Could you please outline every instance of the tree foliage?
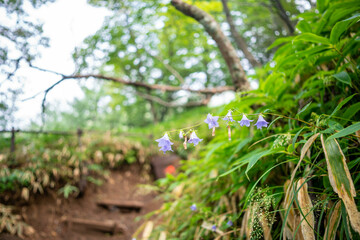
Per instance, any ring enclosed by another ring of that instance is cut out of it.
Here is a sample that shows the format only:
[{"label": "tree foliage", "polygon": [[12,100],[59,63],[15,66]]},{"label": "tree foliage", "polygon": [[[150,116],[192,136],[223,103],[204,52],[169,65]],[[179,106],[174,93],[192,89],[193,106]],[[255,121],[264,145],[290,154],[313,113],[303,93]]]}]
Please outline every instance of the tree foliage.
[{"label": "tree foliage", "polygon": [[33,0],[29,1],[19,0],[0,1],[0,11],[3,15],[0,26],[0,87],[2,91],[0,93],[0,110],[2,113],[0,117],[0,124],[4,129],[11,122],[13,122],[13,115],[16,109],[15,102],[17,96],[21,93],[21,89],[14,87],[14,81],[16,81],[15,74],[17,70],[21,67],[23,63],[30,63],[39,56],[39,47],[48,47],[48,38],[43,36],[42,24],[35,21],[29,16],[26,8],[37,8],[48,2],[52,2],[54,0]]},{"label": "tree foliage", "polygon": [[[96,6],[104,6],[114,11],[114,15],[108,18],[101,29],[93,36],[86,39],[83,47],[76,50],[74,56],[81,72],[90,72],[101,68],[101,73],[125,77],[130,80],[145,82],[151,84],[165,84],[175,86],[193,86],[198,89],[232,84],[229,72],[216,44],[204,31],[203,27],[191,18],[187,18],[165,1],[120,1],[89,1]],[[284,27],[270,2],[264,6],[255,2],[239,3],[231,2],[231,12],[234,16],[234,21],[244,29],[238,29],[250,46],[250,51],[264,63],[268,61],[270,55],[266,55],[265,47],[277,38],[273,33],[277,29]],[[155,122],[182,111],[182,108],[171,109],[145,97],[150,95],[161,99],[165,102],[174,102],[183,104],[211,97],[181,92],[172,93],[134,88],[114,86],[113,101],[120,104],[131,101],[130,108],[120,110],[125,113],[133,108],[140,108],[145,104],[144,110],[150,113]],[[231,35],[227,30],[221,2],[215,1],[195,1],[194,5],[211,14],[221,25],[227,36]],[[292,16],[303,9],[294,2],[287,2],[283,7]],[[253,16],[255,11],[261,11],[267,14],[261,21],[251,20],[249,16]],[[287,35],[286,31],[281,31],[278,36]],[[245,67],[249,70],[249,65],[244,61]]]}]

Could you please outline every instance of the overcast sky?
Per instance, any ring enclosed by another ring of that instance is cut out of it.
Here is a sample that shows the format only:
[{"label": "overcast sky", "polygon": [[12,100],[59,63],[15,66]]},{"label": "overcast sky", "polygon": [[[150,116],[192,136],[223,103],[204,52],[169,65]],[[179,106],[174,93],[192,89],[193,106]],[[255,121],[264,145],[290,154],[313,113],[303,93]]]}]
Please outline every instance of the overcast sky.
[{"label": "overcast sky", "polygon": [[[50,38],[50,47],[41,52],[41,57],[33,64],[39,67],[67,74],[72,74],[76,68],[72,59],[72,53],[75,47],[81,45],[82,41],[88,36],[96,32],[101,26],[105,17],[110,14],[106,9],[93,7],[87,4],[85,0],[60,0],[53,3],[48,4],[38,9],[29,11],[29,14],[32,18],[40,20],[43,24],[44,35]],[[54,83],[59,80],[58,76],[23,67],[18,73],[19,76],[23,76],[24,80],[23,93],[20,99],[30,97],[52,85]],[[75,97],[81,97],[82,93],[76,80],[68,80],[52,90],[47,99],[48,104],[56,104],[59,109],[66,109],[67,103]],[[35,119],[41,113],[41,103],[43,95],[41,93],[37,98],[23,102],[19,101],[17,105],[19,109],[15,116],[17,120],[14,127],[24,127],[28,125],[31,119]]]}]

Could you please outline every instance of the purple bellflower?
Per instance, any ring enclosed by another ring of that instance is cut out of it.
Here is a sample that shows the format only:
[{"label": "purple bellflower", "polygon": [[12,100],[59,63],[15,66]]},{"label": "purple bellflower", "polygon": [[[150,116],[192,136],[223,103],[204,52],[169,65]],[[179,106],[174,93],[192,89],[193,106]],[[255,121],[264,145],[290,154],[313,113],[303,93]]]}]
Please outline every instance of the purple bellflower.
[{"label": "purple bellflower", "polygon": [[233,111],[229,110],[225,117],[224,116],[223,120],[234,122],[235,121],[232,117],[232,112]]},{"label": "purple bellflower", "polygon": [[213,116],[209,113],[207,116],[207,119],[203,121],[208,124],[209,128],[210,129],[215,127],[219,127],[218,121],[217,123],[219,117],[217,116]]},{"label": "purple bellflower", "polygon": [[182,139],[184,138],[184,133],[181,129],[179,133],[179,138]]},{"label": "purple bellflower", "polygon": [[206,120],[203,121],[208,124],[210,130],[211,128],[213,129],[212,134],[212,136],[215,136],[215,128],[220,126],[219,125],[218,122],[217,123],[219,117],[217,116],[213,116],[209,113]]},{"label": "purple bellflower", "polygon": [[170,140],[167,133],[166,132],[162,138],[156,140],[158,143],[159,148],[160,146],[160,151],[163,151],[165,155],[166,151],[174,151],[171,149],[171,145],[173,145],[173,144]]},{"label": "purple bellflower", "polygon": [[243,116],[240,122],[239,120],[238,123],[241,125],[239,126],[243,126],[250,127],[250,123],[254,120],[249,120],[245,115],[244,113]]},{"label": "purple bellflower", "polygon": [[196,204],[192,204],[190,208],[192,212],[193,211],[196,211],[197,209]]},{"label": "purple bellflower", "polygon": [[211,228],[212,231],[215,232],[217,228],[216,225],[213,225]]},{"label": "purple bellflower", "polygon": [[268,123],[260,114],[259,117],[255,125],[256,127],[257,125],[257,129],[261,129],[263,127],[267,127],[268,125]]},{"label": "purple bellflower", "polygon": [[202,139],[198,138],[195,132],[193,131],[190,136],[190,138],[188,142],[191,143],[195,144],[193,145],[195,146],[200,142],[204,139]]},{"label": "purple bellflower", "polygon": [[[165,155],[166,151],[172,151],[173,153],[173,151],[170,144],[169,145],[165,145],[161,147],[159,151],[163,151]],[[172,142],[171,144],[173,144]]]},{"label": "purple bellflower", "polygon": [[233,226],[233,222],[230,220],[226,223],[227,225],[228,226],[230,227]]}]

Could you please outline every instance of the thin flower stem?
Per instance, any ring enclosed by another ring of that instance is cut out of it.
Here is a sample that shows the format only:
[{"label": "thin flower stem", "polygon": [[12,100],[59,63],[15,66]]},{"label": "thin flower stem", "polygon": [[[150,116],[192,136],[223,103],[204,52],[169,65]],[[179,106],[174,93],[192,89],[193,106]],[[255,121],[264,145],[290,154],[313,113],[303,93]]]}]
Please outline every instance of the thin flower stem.
[{"label": "thin flower stem", "polygon": [[317,126],[311,123],[307,122],[303,120],[290,117],[285,116],[280,114],[272,113],[264,113],[262,114],[267,114],[275,116],[277,116],[293,120],[298,121],[299,121],[308,125],[319,129],[324,130],[324,128],[320,127]]},{"label": "thin flower stem", "polygon": [[333,118],[335,118],[348,121],[353,122],[357,122],[349,119],[348,119],[335,116],[327,115],[328,114],[323,114],[321,115],[327,116]]},{"label": "thin flower stem", "polygon": [[171,133],[172,132],[176,132],[188,129],[191,129],[199,126],[206,123],[202,122],[200,123],[199,123],[195,125],[192,126],[179,129],[171,130],[172,131],[167,131],[165,132]]}]

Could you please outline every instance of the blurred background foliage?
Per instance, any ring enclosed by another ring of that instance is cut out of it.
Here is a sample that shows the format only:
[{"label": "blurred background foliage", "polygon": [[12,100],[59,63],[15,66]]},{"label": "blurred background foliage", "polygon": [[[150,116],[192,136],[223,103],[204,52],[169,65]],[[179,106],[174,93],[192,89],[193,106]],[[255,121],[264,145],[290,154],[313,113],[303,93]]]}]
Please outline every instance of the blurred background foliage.
[{"label": "blurred background foliage", "polygon": [[[76,49],[74,56],[81,72],[89,72],[100,69],[102,73],[123,77],[152,84],[168,84],[174,86],[191,86],[196,89],[218,86],[231,85],[231,80],[224,60],[220,54],[215,42],[204,32],[203,27],[191,18],[187,18],[165,1],[90,1],[91,4],[108,8],[114,12],[113,16],[107,18],[102,28],[93,36],[86,38],[83,47]],[[266,51],[268,46],[280,37],[292,35],[292,31],[286,30],[287,20],[291,26],[295,26],[296,20],[292,20],[293,17],[311,7],[309,3],[294,1],[232,1],[228,3],[234,21],[238,27],[237,31],[242,35],[248,44],[249,51],[263,64],[267,63],[273,55],[273,50]],[[112,97],[110,104],[112,110],[119,111],[125,124],[138,126],[160,121],[190,109],[186,107],[170,108],[145,98],[143,94],[158,97],[168,102],[175,102],[183,105],[189,102],[198,101],[205,96],[180,91],[174,93],[136,89],[126,86],[121,87],[117,84],[111,84],[108,89]],[[211,14],[221,25],[226,36],[230,37],[229,27],[220,1],[189,1],[194,5]],[[255,71],[242,53],[238,51],[245,69],[251,74]],[[277,2],[281,5],[286,17],[286,22],[280,18],[280,14],[276,6]],[[261,15],[254,14],[261,11]],[[136,120],[141,118],[142,122]]]}]

